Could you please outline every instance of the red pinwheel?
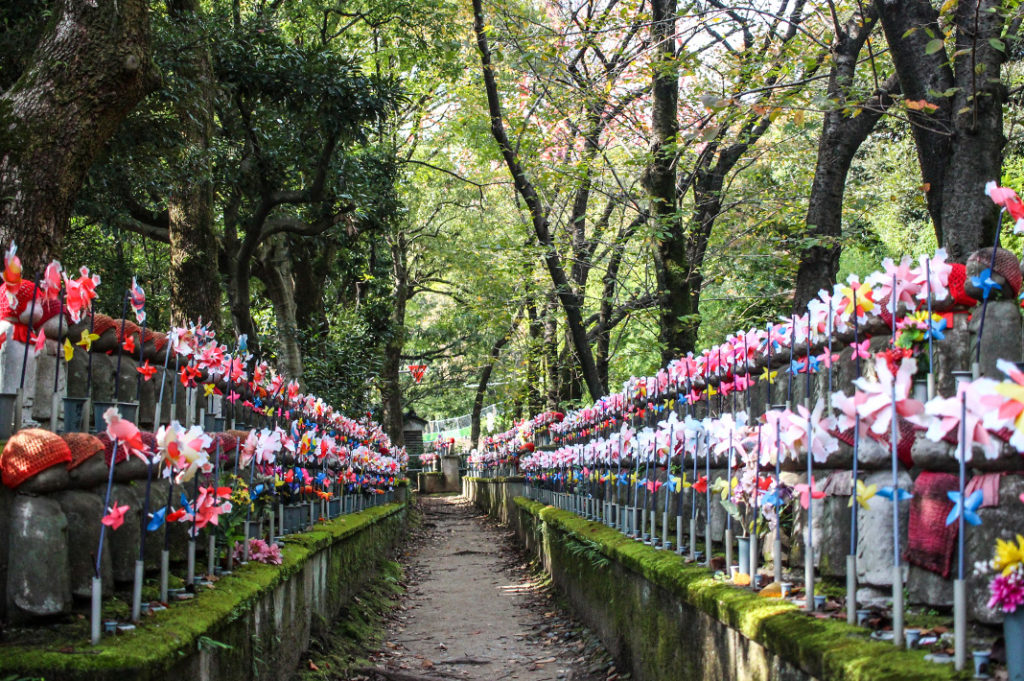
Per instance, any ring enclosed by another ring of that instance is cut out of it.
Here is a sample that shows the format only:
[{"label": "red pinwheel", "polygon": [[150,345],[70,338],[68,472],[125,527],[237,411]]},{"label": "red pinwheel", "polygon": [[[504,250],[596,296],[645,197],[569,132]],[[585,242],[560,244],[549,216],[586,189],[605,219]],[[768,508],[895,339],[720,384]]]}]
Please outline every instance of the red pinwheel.
[{"label": "red pinwheel", "polygon": [[108,509],[108,514],[101,519],[101,523],[107,526],[116,531],[123,523],[125,515],[130,508],[129,505],[118,506],[117,501]]},{"label": "red pinwheel", "polygon": [[698,480],[692,486],[695,491],[702,494],[707,492],[708,488],[708,480],[707,476],[700,476]]},{"label": "red pinwheel", "polygon": [[148,359],[146,359],[143,365],[136,368],[136,371],[141,374],[144,380],[148,382],[153,376],[156,372],[157,368],[151,365]]}]

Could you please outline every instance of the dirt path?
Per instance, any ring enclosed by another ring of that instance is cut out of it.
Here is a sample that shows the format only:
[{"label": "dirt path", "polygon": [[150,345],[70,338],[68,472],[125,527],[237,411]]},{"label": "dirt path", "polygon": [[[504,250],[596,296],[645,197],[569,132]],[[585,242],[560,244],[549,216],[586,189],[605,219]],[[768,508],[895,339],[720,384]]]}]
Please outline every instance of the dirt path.
[{"label": "dirt path", "polygon": [[510,533],[488,521],[464,499],[453,497],[422,497],[423,523],[411,539],[412,548],[405,566],[408,591],[391,622],[383,648],[372,658],[380,671],[374,675],[394,681],[415,681],[419,679],[462,679],[538,681],[564,679],[575,681],[607,681],[620,678],[600,642],[557,606],[551,590],[533,580],[524,559],[515,548]]}]

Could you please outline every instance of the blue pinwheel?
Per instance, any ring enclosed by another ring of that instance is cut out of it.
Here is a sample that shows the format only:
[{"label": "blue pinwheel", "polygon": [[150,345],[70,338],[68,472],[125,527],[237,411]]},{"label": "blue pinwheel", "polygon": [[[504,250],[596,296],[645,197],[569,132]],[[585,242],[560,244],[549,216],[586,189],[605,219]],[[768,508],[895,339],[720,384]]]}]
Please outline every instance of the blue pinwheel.
[{"label": "blue pinwheel", "polygon": [[626,473],[619,473],[617,477],[617,483],[620,485],[628,485],[628,480]]},{"label": "blue pinwheel", "polygon": [[987,268],[978,275],[971,277],[971,283],[982,291],[982,299],[988,299],[992,289],[1002,290],[1002,286],[991,278],[992,272],[991,268]]},{"label": "blue pinwheel", "polygon": [[770,492],[764,495],[761,500],[761,506],[769,506],[776,507],[781,506],[784,502],[781,497],[779,488],[775,488]]},{"label": "blue pinwheel", "polygon": [[947,322],[945,318],[940,318],[936,322],[933,318],[930,322],[929,327],[925,332],[924,338],[938,341],[945,339],[944,332],[947,326]]},{"label": "blue pinwheel", "polygon": [[184,492],[182,492],[180,497],[182,506],[188,514],[193,515],[195,513],[192,506],[190,505],[186,496]]},{"label": "blue pinwheel", "polygon": [[670,474],[669,474],[665,483],[665,487],[667,488],[669,493],[675,493],[677,490],[676,477]]},{"label": "blue pinwheel", "polygon": [[147,531],[152,532],[160,528],[164,524],[167,511],[167,507],[163,507],[151,514],[151,519],[147,525]]},{"label": "blue pinwheel", "polygon": [[804,371],[805,361],[791,360],[790,365],[790,373],[795,374],[801,373]]},{"label": "blue pinwheel", "polygon": [[250,491],[250,501],[254,500],[263,492],[265,488],[262,483],[253,487]]},{"label": "blue pinwheel", "polygon": [[901,488],[895,488],[887,486],[881,488],[877,491],[877,495],[892,501],[896,496],[898,501],[905,501],[913,498],[913,494]]},{"label": "blue pinwheel", "polygon": [[982,505],[984,496],[982,490],[977,490],[966,498],[966,503],[963,502],[960,492],[956,491],[948,491],[947,495],[950,500],[954,502],[954,506],[947,517],[946,522],[946,526],[950,525],[958,519],[962,513],[966,523],[975,526],[979,525],[983,522],[976,512]]},{"label": "blue pinwheel", "polygon": [[811,356],[807,358],[808,365],[808,369],[810,373],[815,374],[819,373],[821,369],[821,360],[817,357]]},{"label": "blue pinwheel", "polygon": [[635,483],[637,488],[641,488],[647,484],[647,479],[646,477],[642,479],[637,479],[636,483]]}]

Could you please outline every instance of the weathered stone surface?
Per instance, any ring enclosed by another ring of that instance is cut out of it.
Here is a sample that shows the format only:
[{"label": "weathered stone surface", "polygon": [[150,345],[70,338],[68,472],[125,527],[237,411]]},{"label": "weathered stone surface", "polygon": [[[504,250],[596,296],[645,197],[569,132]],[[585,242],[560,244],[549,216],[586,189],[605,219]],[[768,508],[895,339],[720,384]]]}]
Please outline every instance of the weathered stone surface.
[{"label": "weathered stone surface", "polygon": [[822,575],[831,576],[846,576],[846,558],[850,551],[850,530],[851,520],[849,504],[850,496],[830,495],[821,500],[820,523],[820,548],[818,565]]},{"label": "weathered stone surface", "polygon": [[139,458],[135,456],[129,456],[128,459],[117,464],[114,469],[114,478],[115,482],[129,482],[137,480],[145,480],[147,473],[147,464]]},{"label": "weathered stone surface", "polygon": [[943,578],[937,574],[919,567],[910,565],[907,581],[908,599],[910,604],[917,604],[935,607],[951,607],[953,603],[953,582]]},{"label": "weathered stone surface", "polygon": [[[36,357],[36,376],[31,388],[34,395],[32,413],[32,419],[48,427],[51,418],[54,389],[54,375],[57,370],[57,346],[56,342],[48,340],[44,351]],[[61,365],[57,385],[57,394],[61,396],[65,395],[66,375]]]},{"label": "weathered stone surface", "polygon": [[82,489],[90,489],[105,483],[107,479],[109,470],[102,453],[97,453],[78,466],[69,471],[69,485],[75,488]]},{"label": "weathered stone surface", "polygon": [[[892,585],[894,555],[892,539],[893,531],[891,502],[884,498],[876,496],[870,500],[870,510],[861,509],[858,518],[857,564],[858,582],[862,584],[879,587]],[[902,502],[899,508],[900,547],[901,551],[907,546],[907,528],[909,513],[909,502]],[[868,473],[863,479],[866,485],[876,485],[880,488],[892,485],[891,471]],[[898,476],[899,486],[908,491],[912,489],[912,481],[908,472],[900,471]],[[904,579],[906,569],[904,563]]]},{"label": "weathered stone surface", "polygon": [[[981,345],[980,366],[981,375],[999,380],[1003,378],[1002,372],[997,369],[996,363],[999,358],[1014,362],[1021,361],[1021,316],[1017,300],[995,301],[990,300],[985,313],[984,327]],[[981,322],[981,307],[977,306],[970,323],[970,328],[972,335],[972,348],[976,342]]]},{"label": "weathered stone surface", "polygon": [[69,611],[71,606],[71,594],[69,577],[67,520],[58,503],[51,498],[17,495],[13,502],[10,515],[10,532],[8,548],[8,574],[6,590],[8,617],[13,621],[24,621],[37,617],[57,615]]},{"label": "weathered stone surface", "polygon": [[[89,598],[91,593],[91,581],[95,571],[94,555],[98,544],[101,525],[100,520],[104,513],[102,497],[97,494],[79,490],[73,490],[57,494],[53,497],[59,504],[67,519],[68,527],[68,561],[70,586],[73,596],[80,598]],[[105,542],[101,563],[101,572],[104,592],[109,593],[114,585],[109,547],[109,542]]]},{"label": "weathered stone surface", "polygon": [[[803,569],[806,541],[807,511],[797,504],[793,505],[795,514],[789,552],[790,567]],[[822,557],[826,538],[823,532],[823,516],[824,512],[823,499],[813,499],[810,505],[811,517],[812,537],[814,544],[814,565],[819,565]],[[804,484],[808,481],[806,474],[796,474],[783,472],[781,477],[783,482],[791,487],[800,484]],[[821,470],[815,470],[815,489],[820,491],[829,471]]]},{"label": "weathered stone surface", "polygon": [[51,493],[66,489],[70,486],[70,477],[65,463],[58,463],[28,479],[17,488],[19,492],[35,494]]},{"label": "weathered stone surface", "polygon": [[[4,486],[0,486],[0,528],[4,528],[0,533],[0,585],[6,585],[10,535],[8,530],[10,521],[11,508],[16,494]],[[0,599],[0,621],[6,620],[7,603],[5,597]]]},{"label": "weathered stone surface", "polygon": [[89,354],[92,358],[92,379],[93,399],[97,401],[112,401],[114,393],[114,370],[112,357],[101,353],[94,352]]},{"label": "weathered stone surface", "polygon": [[1024,491],[1024,477],[1017,475],[1003,475],[1000,482],[999,506],[979,509],[978,514],[982,521],[981,526],[967,526],[965,541],[966,557],[968,617],[988,624],[994,624],[1002,621],[1002,616],[987,608],[989,593],[988,585],[992,574],[973,575],[973,564],[979,561],[990,561],[993,556],[997,538],[1012,540],[1016,534],[1024,534],[1024,516],[1021,512],[1020,496]]},{"label": "weathered stone surface", "polygon": [[[136,399],[138,380],[139,375],[136,370],[138,365],[134,358],[127,355],[121,355],[120,360],[120,374],[116,376],[118,387],[118,401],[125,402],[132,402]],[[116,375],[118,359],[114,357],[113,361]]]},{"label": "weathered stone surface", "polygon": [[115,532],[108,529],[107,540],[109,541],[112,573],[115,582],[131,582],[134,578],[134,566],[138,557],[140,530],[140,513],[141,503],[136,485],[114,484],[110,495],[110,505],[130,505],[130,510],[124,515],[124,522]]},{"label": "weathered stone surface", "polygon": [[[82,348],[77,348],[71,360],[65,366],[65,372],[68,385],[68,396],[73,397],[86,397],[88,394],[88,384],[87,380],[88,366],[88,357],[90,353],[84,352]],[[77,336],[70,336],[74,341]]]}]

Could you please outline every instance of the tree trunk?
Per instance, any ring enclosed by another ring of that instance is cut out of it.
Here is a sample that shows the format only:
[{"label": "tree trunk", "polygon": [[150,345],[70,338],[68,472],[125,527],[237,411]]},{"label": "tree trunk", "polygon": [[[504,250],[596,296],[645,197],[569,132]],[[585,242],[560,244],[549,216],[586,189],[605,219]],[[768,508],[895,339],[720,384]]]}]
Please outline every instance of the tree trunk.
[{"label": "tree trunk", "polygon": [[541,372],[543,364],[543,327],[544,321],[538,312],[537,306],[533,298],[528,295],[526,305],[528,321],[527,376],[527,401],[529,410],[534,414],[539,413],[543,410],[543,403],[540,390],[541,384]]},{"label": "tree trunk", "polygon": [[654,254],[655,272],[661,304],[659,318],[659,336],[663,364],[693,349],[697,340],[690,316],[692,312],[686,239],[677,209],[675,155],[674,148],[678,131],[678,72],[675,48],[676,0],[652,0],[651,40],[654,45],[652,104],[653,160],[647,175],[647,187],[651,200],[651,213],[656,224],[657,244]]},{"label": "tree trunk", "polygon": [[171,319],[176,325],[201,319],[217,328],[221,326],[221,292],[218,283],[217,255],[213,221],[214,198],[209,152],[213,131],[213,95],[214,83],[209,48],[198,26],[199,0],[168,0],[168,11],[184,38],[179,56],[179,78],[189,84],[180,94],[174,106],[180,126],[181,146],[175,165],[178,176],[168,198],[170,256]]},{"label": "tree trunk", "polygon": [[564,310],[568,334],[575,349],[586,385],[592,399],[598,400],[606,391],[600,380],[584,326],[582,315],[582,292],[574,290],[569,281],[551,235],[547,211],[536,189],[527,177],[515,149],[509,140],[506,131],[486,31],[481,0],[473,0],[474,28],[481,60],[492,135],[497,143],[517,191],[528,208],[537,240],[544,251],[543,257],[557,295]]},{"label": "tree trunk", "polygon": [[955,67],[945,49],[929,49],[930,42],[941,34],[938,12],[928,0],[909,0],[899,3],[875,0],[904,97],[917,105],[909,112],[929,209],[939,244],[946,248],[951,261],[964,262],[971,252],[992,242],[998,208],[982,194],[986,181],[1000,179],[1003,144],[1002,106],[1006,91],[1000,75],[1006,47],[1000,50],[1004,17],[1002,4],[995,0],[957,3],[953,18],[955,37]]},{"label": "tree trunk", "polygon": [[41,39],[27,69],[7,92],[0,95],[0,216],[0,243],[17,242],[26,274],[40,274],[49,259],[60,256],[64,232],[69,224],[77,194],[92,163],[123,119],[146,93],[151,83],[148,5],[144,0],[103,1],[91,4],[82,0],[56,0],[50,26]]},{"label": "tree trunk", "polygon": [[809,301],[817,297],[819,290],[829,288],[835,283],[841,252],[843,202],[847,178],[853,158],[892,101],[891,94],[899,88],[896,79],[888,80],[868,102],[850,103],[849,95],[861,49],[877,22],[877,12],[869,6],[866,17],[856,14],[837,35],[833,50],[827,97],[834,106],[824,114],[806,221],[809,234],[819,241],[802,253],[797,272],[793,312],[803,313]]},{"label": "tree trunk", "polygon": [[403,427],[404,415],[400,381],[401,359],[405,338],[405,322],[406,308],[410,295],[407,256],[407,243],[403,232],[397,232],[391,243],[393,290],[393,297],[391,319],[391,335],[385,346],[385,357],[383,361],[380,391],[382,397],[383,415],[382,424],[394,444],[401,447],[404,443]]},{"label": "tree trunk", "polygon": [[557,410],[560,404],[559,399],[560,392],[558,365],[558,335],[557,302],[553,296],[546,303],[547,308],[544,317],[543,345],[546,371],[546,397],[548,410]]},{"label": "tree trunk", "polygon": [[278,370],[287,378],[301,381],[303,370],[302,352],[298,342],[296,315],[296,294],[293,278],[293,265],[291,256],[282,243],[283,239],[275,239],[263,245],[262,254],[258,261],[258,275],[274,308],[277,328],[277,340]]}]

